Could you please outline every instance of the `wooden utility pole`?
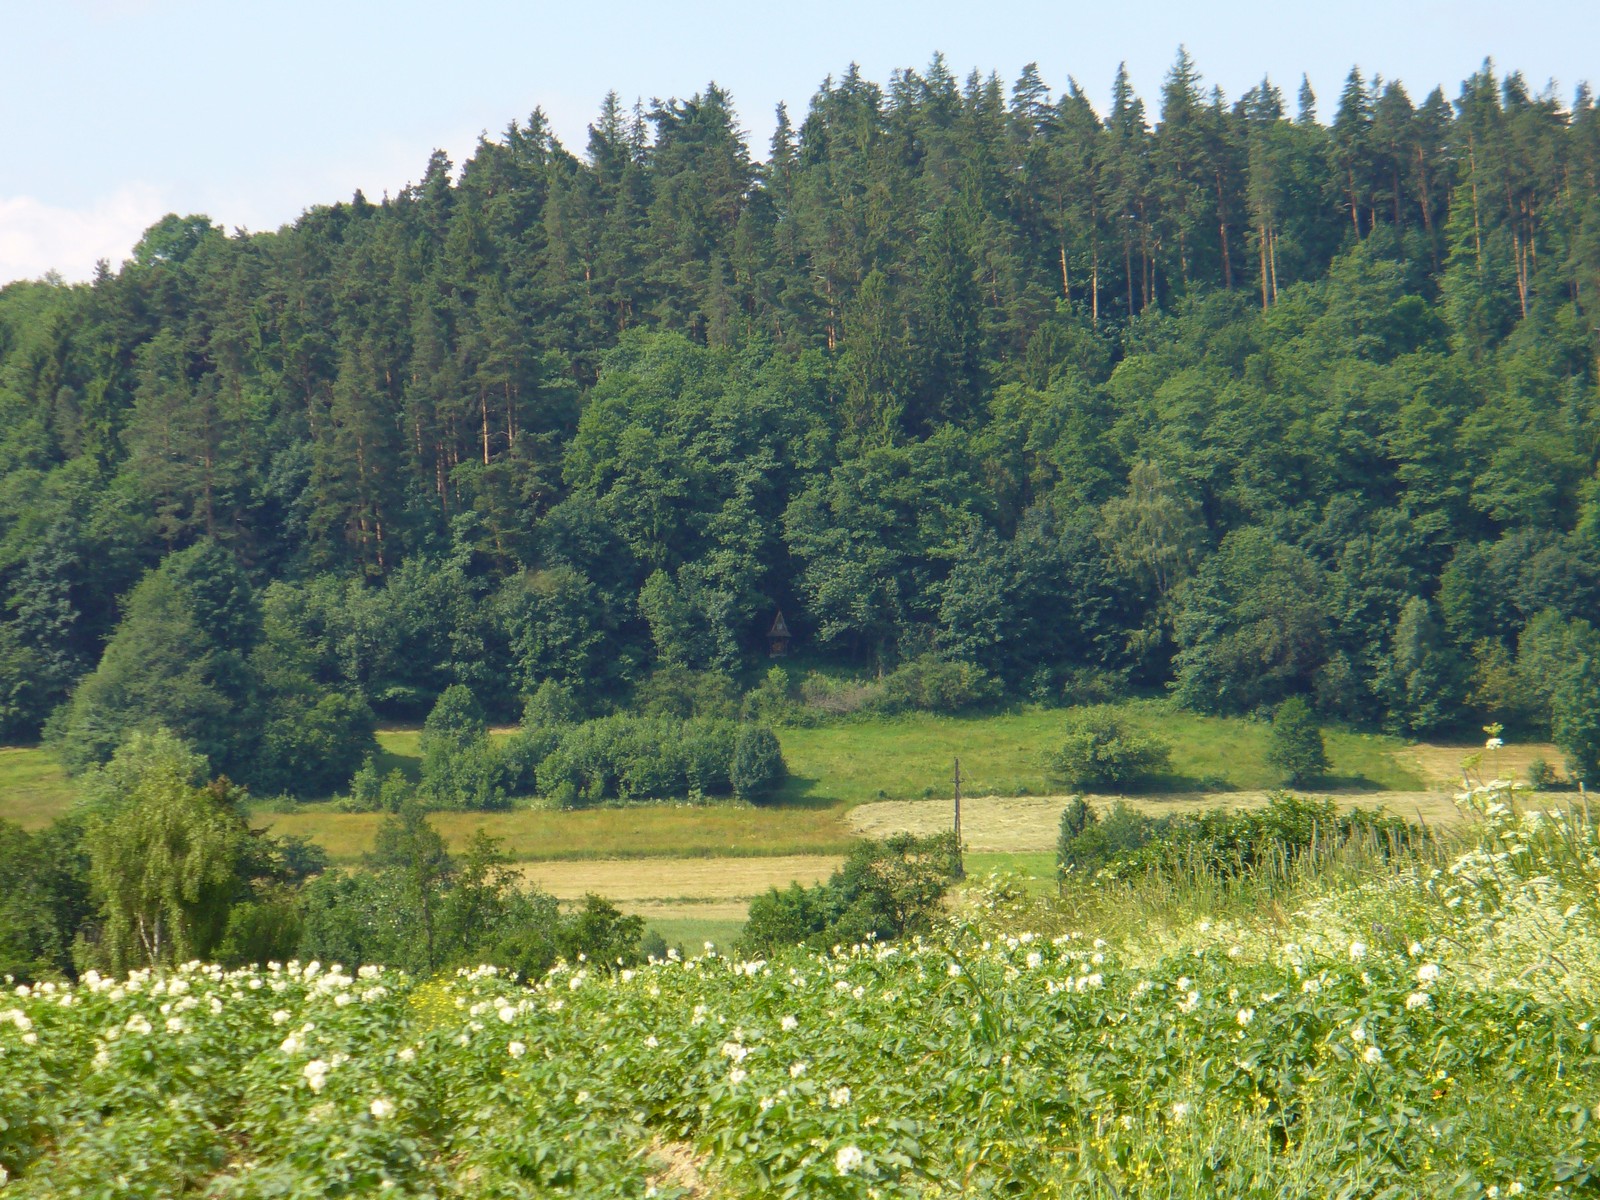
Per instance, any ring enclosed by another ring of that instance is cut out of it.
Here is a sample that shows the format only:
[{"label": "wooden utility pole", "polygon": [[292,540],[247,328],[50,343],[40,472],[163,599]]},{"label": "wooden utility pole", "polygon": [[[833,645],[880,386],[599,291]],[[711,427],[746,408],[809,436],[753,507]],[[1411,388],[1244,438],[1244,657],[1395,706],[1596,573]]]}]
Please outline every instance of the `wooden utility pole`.
[{"label": "wooden utility pole", "polygon": [[962,850],[961,811],[961,775],[959,757],[954,762],[954,816],[953,829],[955,841],[955,849],[953,869],[953,878],[960,880],[965,878]]}]

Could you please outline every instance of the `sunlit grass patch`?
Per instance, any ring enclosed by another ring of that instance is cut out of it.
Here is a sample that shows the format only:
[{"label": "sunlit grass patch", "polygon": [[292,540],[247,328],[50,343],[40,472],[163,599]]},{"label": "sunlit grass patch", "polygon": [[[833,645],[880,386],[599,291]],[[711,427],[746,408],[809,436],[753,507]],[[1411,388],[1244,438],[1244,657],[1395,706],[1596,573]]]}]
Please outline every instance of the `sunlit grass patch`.
[{"label": "sunlit grass patch", "polygon": [[65,813],[72,805],[76,792],[70,779],[51,755],[41,748],[0,748],[0,819],[12,821],[29,830],[42,828]]},{"label": "sunlit grass patch", "polygon": [[[840,813],[824,809],[794,809],[729,804],[700,806],[661,804],[570,811],[527,809],[501,813],[440,812],[429,818],[453,850],[461,849],[477,828],[501,839],[504,854],[516,861],[665,856],[721,856],[843,853],[851,840]],[[277,833],[308,837],[324,847],[335,862],[352,863],[371,850],[383,813],[340,813],[326,807],[258,814],[256,823]]]},{"label": "sunlit grass patch", "polygon": [[[965,717],[920,714],[843,720],[811,727],[783,728],[779,735],[792,778],[780,798],[787,802],[854,805],[881,799],[918,799],[952,794],[954,759],[960,758],[964,790],[971,795],[1045,795],[1061,793],[1064,785],[1051,777],[1046,761],[1059,746],[1064,710],[1026,706],[1010,711]],[[1134,700],[1116,706],[1130,726],[1159,735],[1172,746],[1171,770],[1142,790],[1153,792],[1257,790],[1278,786],[1283,780],[1266,761],[1270,725],[1238,718],[1210,717],[1188,712],[1165,700]],[[1318,785],[1328,790],[1413,791],[1425,786],[1416,769],[1397,755],[1407,744],[1397,738],[1330,728],[1323,731],[1332,770]]]}]

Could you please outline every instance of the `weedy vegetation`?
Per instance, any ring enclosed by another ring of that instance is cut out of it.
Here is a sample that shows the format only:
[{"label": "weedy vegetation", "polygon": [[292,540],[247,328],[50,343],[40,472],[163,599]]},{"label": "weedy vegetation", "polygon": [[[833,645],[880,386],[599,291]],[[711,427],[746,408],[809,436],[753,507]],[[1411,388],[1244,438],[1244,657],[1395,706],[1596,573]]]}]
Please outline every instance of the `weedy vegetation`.
[{"label": "weedy vegetation", "polygon": [[[506,1196],[948,1196],[1002,1193],[1093,1197],[1255,1195],[1439,1196],[1588,1195],[1600,1180],[1600,1031],[1593,1027],[1600,998],[1600,838],[1586,811],[1524,809],[1509,786],[1495,784],[1462,797],[1478,819],[1453,845],[1373,823],[1225,870],[1199,868],[1223,842],[1203,822],[1180,839],[1193,853],[1150,857],[1147,837],[1142,867],[1075,878],[1062,899],[1027,894],[1000,877],[967,892],[953,914],[906,925],[908,936],[746,957],[669,952],[635,968],[571,959],[527,980],[488,966],[423,979],[384,968],[295,963],[229,971],[204,964],[16,988],[0,1012],[0,1161],[16,1195],[245,1196],[366,1194]],[[908,844],[857,867],[892,884],[934,848]],[[1313,807],[1254,815],[1255,833],[1274,820],[1289,833],[1329,816]]]}]

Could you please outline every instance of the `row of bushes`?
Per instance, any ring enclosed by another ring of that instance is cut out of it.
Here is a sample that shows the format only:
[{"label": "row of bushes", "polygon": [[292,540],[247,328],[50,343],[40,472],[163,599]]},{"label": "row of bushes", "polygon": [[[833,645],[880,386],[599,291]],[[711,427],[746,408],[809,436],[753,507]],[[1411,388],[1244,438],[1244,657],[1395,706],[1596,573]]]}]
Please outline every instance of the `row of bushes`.
[{"label": "row of bushes", "polygon": [[1072,801],[1062,813],[1057,864],[1063,878],[1101,876],[1120,878],[1157,871],[1202,871],[1227,878],[1250,874],[1264,866],[1289,867],[1313,852],[1326,852],[1358,840],[1385,856],[1414,848],[1428,835],[1422,827],[1381,809],[1340,812],[1331,800],[1317,801],[1278,792],[1259,810],[1212,809],[1201,813],[1149,816],[1119,802],[1102,815],[1080,798]]},{"label": "row of bushes", "polygon": [[649,718],[618,715],[559,729],[523,732],[512,739],[507,749],[531,757],[542,749],[533,781],[538,793],[569,807],[610,799],[639,800],[732,796],[758,803],[769,798],[788,775],[777,738],[769,726],[701,718]]},{"label": "row of bushes", "polygon": [[[777,738],[767,725],[716,718],[615,715],[586,721],[576,720],[550,696],[536,697],[523,728],[499,741],[490,737],[485,716],[468,689],[456,684],[442,693],[423,728],[421,780],[414,792],[428,808],[487,810],[507,808],[514,796],[540,795],[568,808],[608,800],[654,800],[733,796],[757,803],[770,798],[788,775]],[[370,757],[351,782],[349,805],[354,809],[397,811],[413,790],[397,770],[384,777]]]},{"label": "row of bushes", "polygon": [[921,712],[955,714],[985,707],[1002,700],[1003,690],[997,678],[971,663],[927,653],[907,661],[879,678],[836,677],[812,671],[795,683],[782,667],[772,667],[761,684],[745,696],[744,714],[799,725],[814,724],[835,716]]}]

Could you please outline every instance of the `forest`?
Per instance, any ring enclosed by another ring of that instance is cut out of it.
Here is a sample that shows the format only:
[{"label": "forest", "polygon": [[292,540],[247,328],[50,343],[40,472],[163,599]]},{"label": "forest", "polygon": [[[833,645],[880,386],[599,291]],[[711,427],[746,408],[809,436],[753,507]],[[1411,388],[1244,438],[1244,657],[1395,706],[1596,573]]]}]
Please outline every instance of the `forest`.
[{"label": "forest", "polygon": [[[607,95],[580,154],[559,144],[541,111],[483,138],[459,169],[440,151],[399,195],[315,205],[277,232],[224,231],[204,215],[169,215],[146,232],[129,262],[80,285],[49,278],[0,289],[0,741],[44,741],[76,772],[107,762],[131,733],[170,729],[228,778],[261,794],[325,795],[348,787],[380,721],[418,721],[448,699],[469,720],[625,723],[620,736],[678,744],[671,720],[703,722],[726,782],[738,739],[800,685],[846,709],[852,677],[909,707],[1086,702],[1167,691],[1196,711],[1255,714],[1300,696],[1322,719],[1419,735],[1494,722],[1555,739],[1575,776],[1600,778],[1600,393],[1600,112],[1586,87],[1568,102],[1488,63],[1452,97],[1353,72],[1331,103],[1301,85],[1293,109],[1270,80],[1229,100],[1182,50],[1151,104],[1119,73],[1103,106],[1073,81],[1057,93],[1029,66],[1009,88],[995,75],[958,77],[942,56],[879,85],[852,69],[822,84],[797,122],[782,108],[764,157],[749,145],[725,90],[629,106]],[[761,679],[780,612],[805,680]]]}]

